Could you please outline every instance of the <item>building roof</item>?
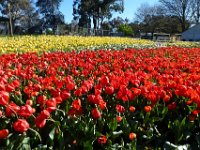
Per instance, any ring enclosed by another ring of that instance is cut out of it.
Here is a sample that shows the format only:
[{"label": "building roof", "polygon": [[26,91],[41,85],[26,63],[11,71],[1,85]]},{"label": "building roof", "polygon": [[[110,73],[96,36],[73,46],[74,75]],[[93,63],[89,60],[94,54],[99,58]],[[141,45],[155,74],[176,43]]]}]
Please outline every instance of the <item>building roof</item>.
[{"label": "building roof", "polygon": [[183,32],[181,36],[182,39],[188,41],[200,41],[200,24],[198,24],[194,26]]},{"label": "building roof", "polygon": [[190,28],[182,33],[182,35],[192,31],[194,31],[199,28],[200,28],[200,24],[196,24],[198,25],[195,25]]}]

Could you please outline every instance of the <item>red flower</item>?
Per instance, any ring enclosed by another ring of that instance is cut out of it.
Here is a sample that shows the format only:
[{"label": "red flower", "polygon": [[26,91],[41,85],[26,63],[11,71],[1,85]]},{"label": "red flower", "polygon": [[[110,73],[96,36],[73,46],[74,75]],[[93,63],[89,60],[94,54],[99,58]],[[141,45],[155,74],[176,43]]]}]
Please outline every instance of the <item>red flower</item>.
[{"label": "red flower", "polygon": [[57,104],[61,104],[62,102],[62,98],[60,96],[56,96],[58,97],[55,97],[55,100]]},{"label": "red flower", "polygon": [[82,89],[81,88],[76,90],[75,89],[74,94],[79,97],[82,95]]},{"label": "red flower", "polygon": [[67,90],[66,92],[65,90],[61,92],[61,98],[64,100],[68,99],[68,97],[69,99],[71,95]]},{"label": "red flower", "polygon": [[94,103],[95,95],[88,95],[88,99],[89,103]]},{"label": "red flower", "polygon": [[75,88],[75,84],[72,78],[72,76],[67,76],[69,77],[66,77],[65,81],[66,79],[66,89],[69,91],[73,90]]},{"label": "red flower", "polygon": [[186,103],[186,105],[190,105],[194,102],[192,100],[188,100]]},{"label": "red flower", "polygon": [[96,119],[101,118],[101,114],[99,110],[97,109],[99,108],[93,108],[91,112],[94,119]]},{"label": "red flower", "polygon": [[126,112],[125,111],[125,108],[121,105],[116,105],[116,107],[115,107],[117,112],[122,113]]},{"label": "red flower", "polygon": [[104,135],[103,135],[99,137],[98,138],[97,140],[99,144],[106,144],[107,140],[107,137]]},{"label": "red flower", "polygon": [[93,104],[99,104],[101,100],[102,101],[103,100],[101,96],[102,95],[88,95],[88,101]]},{"label": "red flower", "polygon": [[172,110],[176,109],[176,104],[177,103],[173,102],[172,103],[168,105],[168,110]]},{"label": "red flower", "polygon": [[120,116],[116,116],[116,118],[117,122],[121,122],[122,119],[124,119]]},{"label": "red flower", "polygon": [[50,116],[50,113],[46,110],[44,110],[36,117],[35,122],[36,127],[40,128],[44,127],[46,123],[46,119]]},{"label": "red flower", "polygon": [[72,107],[76,109],[77,110],[79,110],[81,107],[81,100],[79,99],[75,100],[72,102]]},{"label": "red flower", "polygon": [[199,114],[200,110],[193,110],[192,113],[193,115],[197,116]]},{"label": "red flower", "polygon": [[46,119],[40,116],[38,116],[37,118],[36,116],[35,123],[35,124],[37,128],[43,128],[44,127],[46,123]]},{"label": "red flower", "polygon": [[49,113],[50,111],[50,113],[55,110],[56,110],[56,108],[57,104],[55,100],[51,99],[53,100],[47,100],[46,103],[46,107],[48,108],[46,108]]},{"label": "red flower", "polygon": [[15,86],[11,83],[6,86],[6,91],[11,92],[15,90]]},{"label": "red flower", "polygon": [[20,86],[20,80],[15,80],[12,82],[16,89],[17,88]]},{"label": "red flower", "polygon": [[114,87],[110,86],[105,88],[105,92],[109,95],[113,94],[114,92]]},{"label": "red flower", "polygon": [[29,117],[34,113],[33,108],[29,105],[24,105],[26,106],[21,106],[20,110],[18,111],[18,115],[22,117]]},{"label": "red flower", "polygon": [[0,91],[4,91],[5,89],[5,85],[4,84],[0,82]]},{"label": "red flower", "polygon": [[169,102],[170,100],[170,96],[168,95],[164,95],[166,96],[162,99],[166,102]]},{"label": "red flower", "polygon": [[101,85],[104,86],[108,84],[109,84],[109,78],[106,76],[102,76],[100,80]]},{"label": "red flower", "polygon": [[4,129],[0,130],[0,139],[4,139],[8,137],[9,133],[9,130],[7,129]]},{"label": "red flower", "polygon": [[6,108],[6,117],[10,117],[16,113],[20,110],[20,107],[13,102],[11,102]]},{"label": "red flower", "polygon": [[60,90],[61,89],[52,89],[51,92],[52,96],[55,97],[59,97],[61,93]]},{"label": "red flower", "polygon": [[42,95],[41,95],[37,97],[37,103],[41,105],[42,106],[44,106],[46,102],[46,96]]},{"label": "red flower", "polygon": [[43,110],[40,114],[41,117],[47,119],[50,115],[50,114],[47,110]]},{"label": "red flower", "polygon": [[129,111],[133,113],[134,111],[135,113],[135,107],[134,106],[130,106],[129,109]]},{"label": "red flower", "polygon": [[102,109],[100,110],[105,110],[107,104],[104,100],[100,100],[99,105],[99,107]]},{"label": "red flower", "polygon": [[28,122],[24,119],[18,119],[13,125],[15,131],[22,133],[27,131],[29,128],[30,127]]},{"label": "red flower", "polygon": [[76,117],[77,115],[81,115],[83,113],[83,109],[81,108],[78,110],[76,110],[76,109],[72,107],[72,108],[69,109],[68,114],[68,115],[72,117]]},{"label": "red flower", "polygon": [[28,105],[32,106],[33,105],[33,101],[29,99],[29,100],[26,101],[26,105]]},{"label": "red flower", "polygon": [[5,91],[0,91],[0,105],[3,105],[4,106],[8,104],[9,100],[9,93]]},{"label": "red flower", "polygon": [[131,132],[129,135],[129,139],[132,140],[136,139],[137,135],[135,133]]},{"label": "red flower", "polygon": [[150,112],[152,110],[151,106],[145,106],[144,108],[145,112]]}]

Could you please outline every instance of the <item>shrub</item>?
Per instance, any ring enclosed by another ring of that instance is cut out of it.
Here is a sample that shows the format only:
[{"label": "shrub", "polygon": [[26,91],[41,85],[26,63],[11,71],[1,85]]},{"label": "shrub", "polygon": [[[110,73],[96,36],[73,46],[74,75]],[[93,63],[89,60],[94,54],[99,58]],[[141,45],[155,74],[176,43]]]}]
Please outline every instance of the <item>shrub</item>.
[{"label": "shrub", "polygon": [[123,32],[125,35],[126,36],[132,36],[133,34],[133,29],[131,28],[132,27],[127,24],[122,24],[124,25],[120,25],[118,29],[119,32]]}]

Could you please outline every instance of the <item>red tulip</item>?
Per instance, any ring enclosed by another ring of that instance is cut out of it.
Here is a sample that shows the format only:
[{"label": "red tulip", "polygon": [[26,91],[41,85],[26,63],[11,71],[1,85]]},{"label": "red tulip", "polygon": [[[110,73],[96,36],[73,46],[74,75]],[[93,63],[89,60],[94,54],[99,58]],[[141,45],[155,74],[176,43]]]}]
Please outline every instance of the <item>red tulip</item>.
[{"label": "red tulip", "polygon": [[107,137],[104,135],[103,135],[99,137],[98,138],[97,140],[99,144],[106,144],[107,140]]},{"label": "red tulip", "polygon": [[133,113],[134,111],[135,113],[135,107],[134,106],[130,106],[129,109],[129,111]]},{"label": "red tulip", "polygon": [[177,103],[173,102],[172,103],[168,105],[168,110],[172,110],[176,109],[176,104]]},{"label": "red tulip", "polygon": [[145,106],[144,109],[146,113],[147,111],[147,113],[151,111],[152,110],[151,106]]},{"label": "red tulip", "polygon": [[18,111],[18,115],[22,117],[29,117],[34,113],[33,108],[29,105],[24,105],[26,106],[21,106],[20,110]]},{"label": "red tulip", "polygon": [[136,139],[137,135],[135,133],[131,132],[129,135],[129,138],[132,142],[132,140]]},{"label": "red tulip", "polygon": [[81,100],[79,99],[75,100],[72,102],[72,107],[76,109],[77,110],[79,110],[81,107]]},{"label": "red tulip", "polygon": [[101,114],[99,110],[97,109],[99,108],[93,108],[91,112],[94,119],[96,119],[101,118]]},{"label": "red tulip", "polygon": [[43,128],[46,124],[46,119],[40,116],[38,116],[37,118],[36,116],[35,123],[36,127],[39,128]]},{"label": "red tulip", "polygon": [[113,94],[114,92],[114,87],[110,86],[105,88],[105,92],[109,95]]},{"label": "red tulip", "polygon": [[8,137],[9,133],[9,130],[7,129],[4,129],[0,130],[0,139],[4,139]]},{"label": "red tulip", "polygon": [[115,106],[116,111],[120,113],[124,113],[125,112],[125,108],[121,105],[116,105],[116,108]]},{"label": "red tulip", "polygon": [[124,119],[120,116],[116,116],[116,118],[117,122],[121,122],[122,119]]},{"label": "red tulip", "polygon": [[41,128],[43,128],[44,127],[46,123],[46,119],[50,116],[50,113],[46,110],[44,110],[36,117],[35,122],[36,127]]},{"label": "red tulip", "polygon": [[27,131],[29,128],[30,127],[28,122],[24,119],[18,119],[13,125],[15,131],[22,133]]},{"label": "red tulip", "polygon": [[3,105],[4,106],[8,104],[9,100],[9,93],[5,91],[0,91],[0,105]]},{"label": "red tulip", "polygon": [[6,114],[5,112],[6,116],[6,117],[10,117],[16,113],[20,110],[20,107],[13,102],[12,102],[7,106],[6,107]]}]

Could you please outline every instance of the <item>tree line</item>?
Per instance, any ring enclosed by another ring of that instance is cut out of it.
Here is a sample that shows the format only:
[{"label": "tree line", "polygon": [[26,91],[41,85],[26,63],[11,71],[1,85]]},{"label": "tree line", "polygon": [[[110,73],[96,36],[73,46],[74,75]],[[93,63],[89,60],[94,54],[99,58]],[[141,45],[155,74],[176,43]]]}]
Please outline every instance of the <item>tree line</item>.
[{"label": "tree line", "polygon": [[[152,33],[158,32],[174,34],[176,33],[180,33],[188,29],[191,24],[198,24],[200,21],[200,0],[159,0],[157,4],[153,5],[143,4],[140,6],[135,14],[133,14],[133,21],[125,19],[119,17],[113,18],[113,13],[117,12],[122,14],[124,10],[124,0],[73,0],[73,22],[80,27],[87,28],[110,30],[115,29],[119,31],[124,32],[128,37],[133,35],[138,36],[142,33]],[[60,10],[60,6],[63,0],[0,0],[0,14],[4,17],[9,18],[9,28],[11,34],[15,33],[19,26],[24,29],[26,33],[33,33],[39,29],[43,31],[47,29],[51,29],[54,34],[58,31],[58,26],[66,27],[70,27],[64,21],[64,17],[69,17],[63,15]],[[134,6],[134,0],[133,3]]]},{"label": "tree line", "polygon": [[22,28],[28,32],[34,32],[34,30],[41,29],[41,30],[49,28],[51,28],[55,34],[58,23],[59,24],[64,24],[64,15],[60,12],[59,8],[62,1],[62,0],[11,0],[0,0],[0,13],[1,13],[3,17],[5,17],[9,19],[9,24],[10,32],[11,36],[17,30],[16,28],[20,26]]}]

